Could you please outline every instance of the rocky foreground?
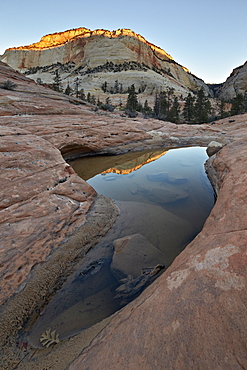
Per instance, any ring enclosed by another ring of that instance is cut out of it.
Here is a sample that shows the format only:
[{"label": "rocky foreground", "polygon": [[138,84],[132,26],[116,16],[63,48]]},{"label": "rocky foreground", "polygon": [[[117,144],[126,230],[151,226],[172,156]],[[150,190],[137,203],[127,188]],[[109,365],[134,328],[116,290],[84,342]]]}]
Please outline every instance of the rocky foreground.
[{"label": "rocky foreground", "polygon": [[[2,368],[42,369],[46,368],[61,369],[68,367],[72,369],[210,369],[236,369],[247,368],[246,262],[247,223],[246,216],[246,171],[247,143],[246,130],[247,114],[228,118],[209,125],[177,125],[165,122],[139,118],[133,120],[114,113],[94,112],[90,106],[40,86],[0,62],[0,83],[8,79],[16,83],[17,87],[12,91],[0,89],[1,198],[0,202],[1,258],[1,323]],[[224,147],[207,162],[207,170],[218,196],[214,207],[200,234],[186,248],[163,274],[135,300],[101,325],[64,342],[58,344],[52,349],[35,352],[28,347],[27,357],[18,347],[19,332],[27,318],[42,309],[49,298],[73,269],[73,265],[112,225],[117,216],[117,209],[109,199],[98,196],[89,185],[77,176],[65,160],[82,154],[119,153],[147,148],[170,147],[192,145],[207,145],[212,139],[222,143]]]}]

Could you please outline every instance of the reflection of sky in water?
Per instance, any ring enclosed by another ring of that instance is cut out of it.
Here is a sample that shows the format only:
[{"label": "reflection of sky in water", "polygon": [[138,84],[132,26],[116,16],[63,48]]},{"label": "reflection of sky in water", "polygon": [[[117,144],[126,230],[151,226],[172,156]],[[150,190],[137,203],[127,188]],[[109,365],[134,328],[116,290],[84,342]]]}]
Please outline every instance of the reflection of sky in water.
[{"label": "reflection of sky in water", "polygon": [[196,148],[186,148],[170,150],[164,155],[158,159],[154,161],[144,165],[136,171],[124,175],[113,173],[107,173],[96,175],[87,182],[94,187],[97,192],[115,200],[128,201],[138,201],[148,203],[153,203],[163,205],[169,202],[170,195],[170,202],[186,198],[191,192],[191,186],[195,191],[200,193],[200,189],[196,189],[203,181],[205,186],[209,183],[204,170],[203,164],[207,158],[205,148]]},{"label": "reflection of sky in water", "polygon": [[[137,239],[141,241],[140,249],[150,245],[147,253],[148,259],[157,250],[163,257],[156,262],[169,266],[174,259],[197,234],[201,229],[213,206],[214,200],[213,190],[205,173],[204,164],[207,158],[205,148],[197,148],[172,149],[154,161],[146,164],[136,170],[124,175],[113,173],[99,174],[88,180],[89,184],[93,186],[97,192],[115,200],[120,210],[120,214],[111,230],[101,239],[99,243],[90,250],[86,256],[78,265],[75,273],[71,275],[46,308],[46,313],[35,322],[31,336],[31,342],[38,346],[40,335],[49,327],[56,330],[62,338],[72,335],[104,319],[130,301],[132,297],[128,299],[123,303],[122,299],[116,299],[116,290],[122,283],[114,274],[111,268],[111,264],[113,257],[113,242],[129,235],[138,235]],[[128,265],[141,275],[142,265],[132,256]],[[91,160],[87,158],[87,166],[92,169],[95,164],[95,157]],[[116,168],[128,168],[128,164],[122,162],[121,165],[115,165]],[[135,156],[132,163],[140,165],[140,158]],[[85,169],[85,163],[83,159],[78,164],[79,168]],[[112,162],[108,158],[106,163],[115,163],[116,159],[112,158]],[[104,172],[104,158],[101,157]]]},{"label": "reflection of sky in water", "polygon": [[[201,229],[213,206],[214,200],[214,195],[213,190],[205,172],[204,163],[208,157],[205,148],[196,147],[190,148],[172,149],[156,160],[144,165],[137,170],[124,175],[113,173],[107,173],[99,174],[88,180],[89,184],[94,187],[97,192],[120,202],[121,206],[125,208],[124,212],[129,214],[128,219],[132,220],[130,224],[126,218],[120,229],[123,229],[122,236],[137,232],[142,234],[152,242],[157,248],[162,249],[167,245],[167,240],[171,241],[173,239],[167,237],[167,232],[171,235],[180,234],[180,242],[183,245],[193,239]],[[167,251],[166,252],[169,256],[169,264],[173,260],[174,256]],[[178,240],[169,247],[172,249],[176,248],[179,242]]]}]

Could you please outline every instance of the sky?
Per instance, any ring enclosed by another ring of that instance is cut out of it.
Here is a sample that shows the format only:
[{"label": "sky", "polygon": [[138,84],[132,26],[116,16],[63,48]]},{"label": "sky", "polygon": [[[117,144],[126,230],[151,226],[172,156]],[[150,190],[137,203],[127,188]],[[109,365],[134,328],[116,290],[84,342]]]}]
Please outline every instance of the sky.
[{"label": "sky", "polygon": [[92,29],[102,29],[115,30],[121,28],[128,28],[141,35],[148,41],[162,48],[173,57],[176,62],[188,68],[190,72],[202,79],[207,83],[220,83],[225,81],[233,69],[245,63],[247,59],[247,0],[117,0],[86,0],[0,0],[0,56],[7,48],[27,45],[39,41],[41,37],[47,34],[64,31],[70,29],[82,27]]}]

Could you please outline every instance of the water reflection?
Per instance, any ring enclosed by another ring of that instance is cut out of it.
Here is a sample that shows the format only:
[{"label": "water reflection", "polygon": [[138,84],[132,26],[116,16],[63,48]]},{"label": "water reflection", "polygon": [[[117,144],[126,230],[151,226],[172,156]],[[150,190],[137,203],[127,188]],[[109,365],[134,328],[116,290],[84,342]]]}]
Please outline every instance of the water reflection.
[{"label": "water reflection", "polygon": [[[125,202],[134,202],[143,203],[138,205],[141,209],[139,216],[134,210],[137,205],[129,204],[131,208],[130,214],[135,213],[141,225],[144,221],[142,216],[147,217],[147,211],[151,214],[159,213],[159,219],[162,219],[161,214],[168,214],[162,218],[173,220],[174,216],[179,218],[190,224],[188,228],[188,239],[200,231],[214,203],[214,197],[212,188],[205,173],[204,164],[207,158],[205,148],[195,147],[191,148],[172,149],[167,152],[149,153],[149,162],[141,166],[139,162],[144,158],[140,156],[133,159],[131,167],[131,160],[127,161],[128,165],[118,164],[110,167],[115,171],[128,171],[128,174],[121,175],[117,173],[109,172],[105,170],[88,180],[88,183],[94,187],[97,192],[118,201]],[[83,166],[83,162],[76,162],[73,166],[80,175],[80,166]],[[160,211],[154,210],[151,212],[153,206],[161,207]],[[131,171],[135,167],[139,167],[138,171]],[[150,158],[158,158],[151,162]],[[125,205],[120,204],[120,208]],[[144,208],[147,203],[148,207]],[[155,245],[159,248],[163,247]]]},{"label": "water reflection", "polygon": [[120,214],[114,226],[110,231],[87,255],[47,307],[44,315],[37,320],[33,327],[31,335],[31,342],[38,347],[41,333],[50,328],[57,331],[61,339],[70,336],[98,322],[111,314],[132,300],[164,270],[164,266],[168,267],[174,259],[197,234],[201,229],[213,206],[214,200],[214,194],[204,170],[204,163],[207,158],[205,148],[196,147],[152,152],[132,153],[122,156],[85,158],[71,163],[77,173],[95,188],[97,192],[115,200],[120,210]]}]

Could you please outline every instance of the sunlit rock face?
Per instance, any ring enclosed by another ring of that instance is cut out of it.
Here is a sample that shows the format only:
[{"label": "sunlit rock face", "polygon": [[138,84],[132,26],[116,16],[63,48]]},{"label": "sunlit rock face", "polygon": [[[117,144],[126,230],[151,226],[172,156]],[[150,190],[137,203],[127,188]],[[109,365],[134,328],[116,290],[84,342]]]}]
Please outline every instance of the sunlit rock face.
[{"label": "sunlit rock face", "polygon": [[121,89],[126,93],[129,86],[134,83],[137,89],[148,94],[153,94],[157,88],[165,90],[170,87],[175,89],[175,93],[187,95],[190,89],[196,90],[202,87],[209,93],[209,89],[202,80],[189,73],[188,69],[175,62],[171,56],[160,48],[150,43],[143,37],[128,29],[120,29],[115,31],[99,30],[92,31],[83,27],[67,31],[44,36],[39,42],[27,46],[7,49],[1,59],[12,67],[26,74],[35,80],[40,77],[44,83],[53,83],[54,73],[58,69],[64,88],[69,83],[71,87],[75,87],[75,81],[78,76],[80,83],[80,88],[84,88],[85,92],[97,94],[102,94],[102,85],[106,80],[109,92],[114,89],[116,79]]},{"label": "sunlit rock face", "polygon": [[220,99],[224,99],[228,100],[234,98],[238,94],[244,94],[247,89],[247,60],[243,65],[238,67],[233,70],[231,74],[219,90],[218,89],[217,95]]}]

